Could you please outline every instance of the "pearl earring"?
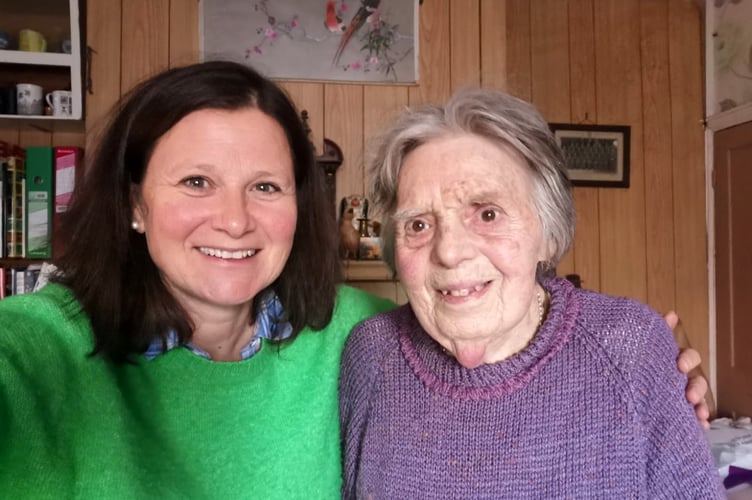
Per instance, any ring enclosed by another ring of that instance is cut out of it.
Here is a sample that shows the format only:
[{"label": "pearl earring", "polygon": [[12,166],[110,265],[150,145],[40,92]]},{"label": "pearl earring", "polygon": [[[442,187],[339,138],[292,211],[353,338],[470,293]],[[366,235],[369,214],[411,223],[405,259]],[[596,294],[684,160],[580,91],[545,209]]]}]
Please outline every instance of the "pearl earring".
[{"label": "pearl earring", "polygon": [[138,222],[134,221],[131,224],[132,229],[138,231],[139,227],[139,226]]}]

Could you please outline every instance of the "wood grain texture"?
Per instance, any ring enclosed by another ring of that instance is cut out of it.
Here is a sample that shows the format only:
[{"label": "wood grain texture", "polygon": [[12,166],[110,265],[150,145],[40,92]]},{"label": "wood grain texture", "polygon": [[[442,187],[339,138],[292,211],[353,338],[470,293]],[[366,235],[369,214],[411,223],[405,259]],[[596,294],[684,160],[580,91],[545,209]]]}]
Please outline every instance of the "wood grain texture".
[{"label": "wood grain texture", "polygon": [[[531,70],[532,101],[548,122],[570,122],[570,64],[568,39],[569,31],[567,12],[567,3],[559,0],[540,0],[532,3],[530,8]],[[566,275],[574,272],[574,253],[570,251],[556,266],[558,275]],[[559,75],[553,79],[551,75]]]},{"label": "wood grain texture", "polygon": [[676,283],[676,309],[686,326],[690,342],[706,361],[709,355],[708,320],[707,248],[705,224],[706,203],[705,198],[704,133],[702,124],[703,110],[702,59],[695,54],[702,53],[701,31],[702,27],[701,14],[694,5],[680,0],[670,0],[668,16],[670,20],[668,38],[669,42],[672,133],[672,165],[674,192],[674,223]]},{"label": "wood grain texture", "polygon": [[507,92],[520,98],[532,101],[531,64],[531,5],[529,0],[507,0],[506,30],[507,34],[507,66],[508,72],[506,80],[507,84]]},{"label": "wood grain texture", "polygon": [[[569,0],[568,5],[569,43],[570,71],[569,75],[570,87],[570,109],[572,123],[595,123],[598,119],[596,106],[595,79],[594,0]],[[600,227],[598,205],[600,188],[578,187],[573,189],[573,194],[577,217],[574,247],[571,253],[574,260],[574,272],[580,275],[583,287],[597,291],[601,291],[600,276]]]},{"label": "wood grain texture", "polygon": [[658,310],[665,312],[675,307],[675,271],[673,225],[673,186],[671,169],[660,167],[671,164],[671,124],[668,35],[668,0],[642,0],[640,4],[643,107],[646,226],[647,301]]},{"label": "wood grain texture", "polygon": [[337,84],[324,84],[324,135],[338,144],[344,153],[346,159],[337,172],[337,199],[350,195],[360,195],[364,194],[365,185],[362,161],[362,154],[364,142],[363,131],[363,87],[359,85]]},{"label": "wood grain texture", "polygon": [[481,55],[479,17],[480,13],[480,7],[479,0],[450,0],[450,66],[451,91],[454,91],[465,86],[479,86],[481,82],[480,74],[481,68]]},{"label": "wood grain texture", "polygon": [[364,119],[363,129],[366,148],[370,139],[382,131],[386,127],[391,124],[397,115],[408,106],[409,96],[409,92],[408,87],[400,86],[366,85],[363,90],[363,97]]},{"label": "wood grain texture", "polygon": [[481,57],[480,62],[481,66],[480,70],[481,86],[501,91],[507,91],[507,0],[480,0],[480,43]]},{"label": "wood grain texture", "polygon": [[612,294],[633,297],[643,302],[647,300],[646,281],[645,215],[642,140],[642,107],[640,68],[640,23],[638,3],[619,0],[600,0],[595,2],[596,94],[599,124],[628,124],[631,128],[630,189],[601,189],[599,199],[601,278],[602,291]]},{"label": "wood grain texture", "polygon": [[169,9],[169,66],[173,67],[198,62],[200,58],[199,45],[199,0],[170,0]]},{"label": "wood grain texture", "polygon": [[323,153],[324,125],[324,85],[320,83],[294,82],[288,81],[286,82],[278,82],[292,100],[298,110],[299,115],[304,110],[308,112],[308,125],[311,130],[310,138],[316,149],[317,154]]},{"label": "wood grain texture", "polygon": [[121,90],[125,92],[144,79],[155,74],[169,66],[169,44],[170,34],[169,11],[169,0],[129,0],[123,3],[122,15],[121,54]]},{"label": "wood grain texture", "polygon": [[122,56],[121,35],[122,24],[121,11],[121,0],[87,0],[87,43],[92,50],[91,66],[88,70],[91,77],[91,87],[87,93],[85,110],[86,120],[87,142],[97,135],[97,131],[101,129],[103,120],[121,94],[121,60]]},{"label": "wood grain texture", "polygon": [[409,105],[432,104],[443,103],[449,96],[451,92],[450,53],[450,39],[449,0],[432,0],[420,6],[419,51],[419,81],[417,86],[409,87]]}]

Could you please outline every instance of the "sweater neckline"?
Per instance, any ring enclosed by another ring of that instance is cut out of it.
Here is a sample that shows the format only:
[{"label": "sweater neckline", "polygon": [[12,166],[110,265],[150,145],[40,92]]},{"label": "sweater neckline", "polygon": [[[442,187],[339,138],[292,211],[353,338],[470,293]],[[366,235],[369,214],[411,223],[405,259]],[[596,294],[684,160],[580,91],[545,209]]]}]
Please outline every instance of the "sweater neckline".
[{"label": "sweater neckline", "polygon": [[406,315],[397,321],[403,326],[399,329],[399,342],[401,351],[411,369],[428,389],[453,399],[480,400],[500,397],[511,393],[525,386],[556,353],[564,346],[571,336],[580,306],[579,296],[571,283],[562,278],[549,278],[542,285],[552,298],[547,317],[529,345],[511,357],[497,363],[482,365],[473,369],[463,367],[423,330],[410,307],[405,307],[400,313]]}]

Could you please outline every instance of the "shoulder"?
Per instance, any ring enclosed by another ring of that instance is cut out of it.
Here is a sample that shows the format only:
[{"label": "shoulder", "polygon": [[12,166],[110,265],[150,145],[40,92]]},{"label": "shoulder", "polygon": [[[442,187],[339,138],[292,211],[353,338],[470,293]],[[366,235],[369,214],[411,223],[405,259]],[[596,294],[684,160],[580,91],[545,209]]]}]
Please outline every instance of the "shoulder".
[{"label": "shoulder", "polygon": [[377,314],[390,310],[396,307],[393,302],[376,296],[362,290],[348,286],[343,285],[338,288],[337,299],[333,316],[332,323],[337,323],[342,326],[354,327],[358,323]]},{"label": "shoulder", "polygon": [[92,344],[89,323],[80,306],[69,289],[56,284],[48,284],[38,292],[9,297],[0,301],[0,345],[4,353],[14,350],[37,350],[42,346],[48,347],[57,344],[68,344],[72,347],[91,350]]},{"label": "shoulder", "polygon": [[595,344],[599,350],[615,364],[629,368],[640,360],[644,363],[646,358],[667,357],[676,357],[676,346],[670,329],[660,314],[649,306],[631,298],[612,296],[585,290],[577,290],[582,310],[577,320],[577,330],[589,341]]},{"label": "shoulder", "polygon": [[382,356],[377,353],[392,353],[398,346],[398,334],[400,330],[412,328],[418,323],[409,305],[404,305],[397,308],[374,316],[360,323],[354,328],[346,345],[346,358],[357,364],[378,363]]}]

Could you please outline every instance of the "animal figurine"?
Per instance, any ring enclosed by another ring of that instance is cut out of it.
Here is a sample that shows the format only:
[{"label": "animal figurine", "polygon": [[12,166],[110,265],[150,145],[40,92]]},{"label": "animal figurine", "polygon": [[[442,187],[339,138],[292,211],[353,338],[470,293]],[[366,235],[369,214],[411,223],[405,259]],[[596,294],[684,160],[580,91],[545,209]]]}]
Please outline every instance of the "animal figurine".
[{"label": "animal figurine", "polygon": [[340,216],[339,228],[340,242],[340,256],[344,259],[356,259],[358,255],[360,235],[353,225],[354,213],[354,209],[351,207],[344,209]]}]

